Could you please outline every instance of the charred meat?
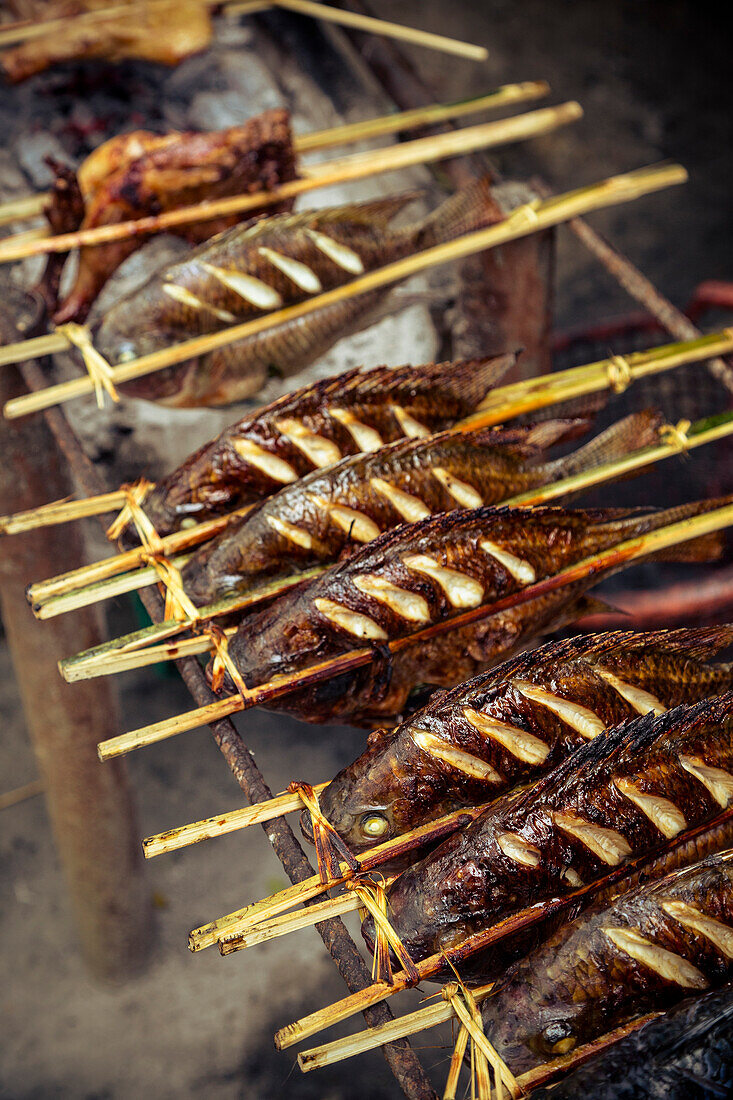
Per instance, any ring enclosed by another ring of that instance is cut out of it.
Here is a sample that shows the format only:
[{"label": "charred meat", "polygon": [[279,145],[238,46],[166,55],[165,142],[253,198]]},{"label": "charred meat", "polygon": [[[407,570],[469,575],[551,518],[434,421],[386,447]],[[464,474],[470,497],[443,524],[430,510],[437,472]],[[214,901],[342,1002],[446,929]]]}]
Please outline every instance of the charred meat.
[{"label": "charred meat", "polygon": [[[201,201],[268,190],[297,177],[297,171],[288,111],[274,108],[235,127],[213,132],[172,132],[162,135],[136,130],[105,142],[88,157],[78,170],[78,180],[85,206],[83,220],[73,228],[89,229],[158,214]],[[75,282],[54,317],[55,323],[84,320],[102,287],[123,261],[147,241],[151,234],[138,234],[112,243],[82,247]],[[242,221],[291,209],[292,200],[264,208],[175,227],[170,230],[195,245]],[[54,190],[48,215],[52,225],[59,198]]]}]

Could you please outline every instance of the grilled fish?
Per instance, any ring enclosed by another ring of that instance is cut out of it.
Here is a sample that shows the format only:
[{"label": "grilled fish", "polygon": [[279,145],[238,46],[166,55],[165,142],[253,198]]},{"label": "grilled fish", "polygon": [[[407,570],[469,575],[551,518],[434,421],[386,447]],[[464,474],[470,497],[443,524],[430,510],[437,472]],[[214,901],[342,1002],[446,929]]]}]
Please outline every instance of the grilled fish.
[{"label": "grilled fish", "polygon": [[577,432],[576,421],[547,421],[532,429],[485,429],[400,441],[370,453],[349,457],[324,471],[316,471],[281,490],[249,514],[231,523],[224,532],[193,555],[182,571],[185,590],[197,604],[204,605],[234,591],[245,591],[263,575],[285,573],[316,562],[335,561],[345,549],[374,540],[381,532],[443,512],[498,503],[515,494],[625,455],[632,446],[652,444],[663,418],[653,411],[629,416],[569,456],[548,462],[536,462],[541,451]]},{"label": "grilled fish", "polygon": [[158,484],[145,501],[145,509],[159,534],[175,531],[188,520],[202,521],[257,501],[309,473],[339,461],[344,456],[372,450],[405,437],[422,438],[452,425],[476,410],[487,393],[516,361],[515,354],[496,357],[393,368],[354,369],[335,377],[315,381],[242,418],[188,458],[180,467]]},{"label": "grilled fish", "polygon": [[727,984],[723,988],[689,997],[599,1054],[552,1086],[531,1090],[532,1100],[586,1100],[590,1094],[597,1100],[722,1100],[733,1095],[733,985]]},{"label": "grilled fish", "polygon": [[522,795],[502,797],[468,827],[454,835],[400,877],[389,895],[391,921],[414,959],[444,948],[534,902],[564,894],[597,879],[631,858],[657,853],[669,840],[715,817],[733,801],[733,691],[711,700],[674,709],[662,715],[651,713],[595,737]]},{"label": "grilled fish", "polygon": [[[86,11],[107,7],[106,2],[59,5],[62,14],[69,14],[68,24],[62,29],[32,39],[0,54],[0,69],[9,83],[18,83],[57,64],[84,59],[102,59],[116,62],[132,58],[174,66],[190,56],[208,48],[213,35],[209,8],[199,0],[170,0],[127,13],[118,9],[106,15],[96,11],[93,21],[73,15],[85,16]],[[49,19],[48,5],[43,4],[41,19]]]},{"label": "grilled fish", "polygon": [[[186,260],[155,273],[142,287],[116,304],[105,316],[94,337],[101,353],[112,362],[124,362],[200,334],[210,333],[312,297],[395,260],[501,219],[487,180],[480,180],[450,197],[429,216],[406,227],[393,228],[392,219],[417,196],[411,192],[357,204],[271,217],[246,226],[236,226],[193,251]],[[344,334],[363,324],[367,315],[385,300],[385,292],[380,289],[331,306],[213,353],[126,384],[129,395],[155,398],[176,405],[221,404],[253,396],[270,373],[291,374],[301,369]]]},{"label": "grilled fish", "polygon": [[[79,228],[86,229],[158,214],[204,200],[210,201],[235,194],[268,190],[298,176],[288,111],[275,108],[228,129],[204,133],[175,131],[162,135],[140,130],[113,138],[96,149],[79,168],[78,179],[86,208]],[[121,263],[150,239],[150,234],[138,234],[119,241],[81,248],[75,282],[54,317],[55,323],[84,320],[101,289]],[[292,199],[278,205],[176,227],[169,230],[195,245],[242,221],[292,208]]]},{"label": "grilled fish", "polygon": [[[493,602],[602,549],[674,521],[710,510],[717,502],[705,501],[661,512],[582,511],[557,508],[484,508],[447,513],[385,533],[315,580],[283,594],[266,608],[244,619],[229,648],[248,687],[366,644],[374,645],[379,655],[367,667],[279,697],[275,706],[310,721],[372,725],[396,718],[406,708],[409,694],[422,685],[451,686],[505,658],[513,649],[581,612],[577,602],[601,574],[472,624],[442,633],[417,647],[408,647],[395,654],[379,654],[380,643],[395,639],[479,605]],[[717,536],[687,543],[665,554],[677,560],[706,560],[721,553],[721,539]]]},{"label": "grilled fish", "polygon": [[406,722],[392,731],[374,731],[363,754],[341,771],[319,796],[321,809],[355,854],[466,805],[478,805],[491,801],[518,784],[548,772],[594,735],[648,711],[659,713],[684,703],[688,704],[733,688],[733,663],[710,663],[717,652],[733,644],[733,625],[641,633],[619,631],[551,642],[518,656],[448,692],[440,692]]},{"label": "grilled fish", "polygon": [[562,928],[542,946],[508,970],[482,1008],[485,1031],[493,1045],[516,1074],[600,1036],[627,1021],[674,1004],[689,995],[720,986],[733,976],[733,851],[729,851],[621,895],[612,903],[593,907]]}]

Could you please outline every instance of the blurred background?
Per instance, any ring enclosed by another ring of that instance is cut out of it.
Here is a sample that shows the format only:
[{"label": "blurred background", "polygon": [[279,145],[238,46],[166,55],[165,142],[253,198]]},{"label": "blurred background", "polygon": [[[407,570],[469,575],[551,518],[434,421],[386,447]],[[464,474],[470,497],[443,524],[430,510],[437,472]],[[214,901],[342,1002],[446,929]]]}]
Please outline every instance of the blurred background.
[{"label": "blurred background", "polygon": [[[145,895],[152,900],[151,943],[141,970],[113,984],[95,979],[85,966],[41,795],[0,812],[0,1004],[3,1040],[0,1050],[0,1097],[120,1100],[137,1097],[243,1100],[272,1097],[382,1100],[400,1095],[379,1054],[305,1077],[294,1066],[293,1052],[275,1053],[271,1035],[277,1027],[343,994],[343,984],[312,929],[224,960],[211,950],[194,956],[185,949],[189,929],[286,885],[284,873],[259,829],[239,833],[159,858],[145,865]],[[681,161],[690,171],[689,185],[591,218],[677,304],[683,307],[704,280],[733,280],[733,154],[728,32],[707,6],[672,0],[642,3],[619,0],[522,0],[372,0],[374,14],[488,46],[490,58],[480,65],[405,45],[404,52],[442,100],[461,99],[514,80],[547,79],[555,102],[577,98],[586,110],[582,122],[543,139],[501,150],[494,157],[505,177],[524,179],[538,173],[561,190],[667,158]],[[217,26],[213,48],[173,70],[127,62],[112,76],[106,64],[71,65],[14,89],[0,89],[0,178],[13,194],[44,186],[43,154],[70,151],[69,117],[76,123],[76,157],[101,139],[85,92],[92,86],[104,105],[106,126],[228,125],[278,101],[291,106],[296,117],[313,117],[299,95],[312,94],[289,73],[267,72],[250,22]],[[135,754],[128,760],[140,837],[241,804],[235,783],[206,731],[198,731]],[[308,728],[270,713],[248,714],[238,725],[274,791],[296,777],[316,781],[331,776],[358,753],[364,735],[355,730]],[[630,301],[566,232],[558,238],[556,326],[559,331],[629,313]],[[0,645],[0,776],[7,791],[37,777],[7,646]],[[121,678],[120,712],[125,730],[185,710],[191,699],[174,673],[146,671]],[[323,32],[294,15],[261,16],[268,33],[297,49]],[[90,443],[100,461],[113,470],[126,425],[118,421]],[[424,1063],[440,1082],[450,1055],[447,1034],[424,1038]],[[138,613],[132,600],[120,600],[110,609],[111,630],[131,629]],[[171,455],[187,454],[193,443],[187,431],[172,431]],[[410,358],[410,330],[399,331],[401,359]],[[352,103],[351,118],[377,113],[366,103]],[[216,430],[208,419],[200,430],[204,439]]]}]

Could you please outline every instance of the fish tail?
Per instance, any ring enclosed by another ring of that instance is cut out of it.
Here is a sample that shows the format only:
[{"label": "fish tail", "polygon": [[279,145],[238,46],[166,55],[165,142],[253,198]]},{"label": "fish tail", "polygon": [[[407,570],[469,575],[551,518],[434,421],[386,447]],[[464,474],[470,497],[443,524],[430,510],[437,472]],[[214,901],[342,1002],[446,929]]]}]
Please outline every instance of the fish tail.
[{"label": "fish tail", "polygon": [[483,177],[452,195],[423,220],[416,235],[416,246],[418,250],[446,242],[462,235],[503,220],[503,216],[492,194],[488,177]]},{"label": "fish tail", "polygon": [[[658,511],[649,511],[630,515],[621,513],[616,518],[594,525],[594,529],[604,542],[611,536],[614,540],[623,541],[704,514],[733,503],[733,495],[724,497],[702,500]],[[725,538],[723,530],[700,536],[646,556],[644,561],[693,562],[707,562],[720,560],[724,552]]]},{"label": "fish tail", "polygon": [[612,425],[573,453],[546,464],[544,469],[552,479],[574,475],[579,472],[619,460],[625,457],[629,452],[658,442],[658,432],[664,421],[663,415],[657,410],[648,409],[637,413],[631,414]]}]

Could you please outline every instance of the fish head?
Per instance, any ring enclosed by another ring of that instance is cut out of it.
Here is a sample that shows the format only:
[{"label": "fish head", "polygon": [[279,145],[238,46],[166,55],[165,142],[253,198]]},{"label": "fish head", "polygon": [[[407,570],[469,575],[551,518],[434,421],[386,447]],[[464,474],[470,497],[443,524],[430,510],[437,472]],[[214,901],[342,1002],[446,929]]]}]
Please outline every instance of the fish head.
[{"label": "fish head", "polygon": [[112,366],[122,365],[159,350],[176,341],[154,317],[148,315],[144,299],[140,302],[137,295],[135,301],[122,300],[109,310],[94,331],[94,346]]},{"label": "fish head", "polygon": [[445,774],[417,751],[411,736],[412,724],[407,722],[393,730],[377,729],[370,735],[366,750],[352,763],[343,769],[324,790],[320,797],[321,808],[328,819],[353,851],[358,853],[409,831],[455,809],[459,804],[451,795]]},{"label": "fish head", "polygon": [[481,1007],[485,1034],[500,1056],[515,1074],[520,1074],[548,1061],[569,1053],[587,1040],[579,1018],[583,1008],[552,994],[550,986],[538,975],[529,972],[528,967],[520,963],[510,968],[499,986]]}]

